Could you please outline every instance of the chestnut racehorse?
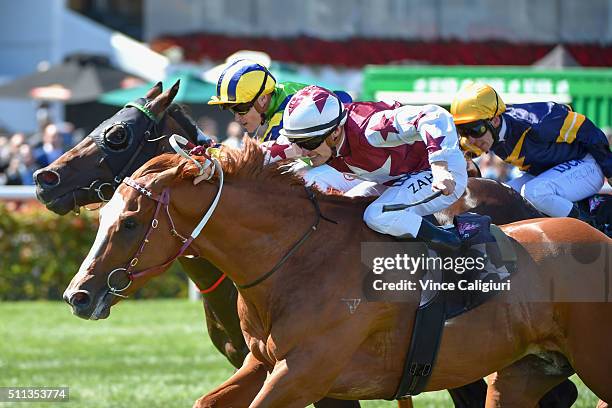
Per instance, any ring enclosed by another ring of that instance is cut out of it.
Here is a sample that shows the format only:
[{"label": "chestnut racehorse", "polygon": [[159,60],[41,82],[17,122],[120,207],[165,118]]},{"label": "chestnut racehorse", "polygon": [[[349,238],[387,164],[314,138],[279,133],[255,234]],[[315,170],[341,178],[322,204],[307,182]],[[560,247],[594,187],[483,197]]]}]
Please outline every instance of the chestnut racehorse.
[{"label": "chestnut racehorse", "polygon": [[[363,272],[360,266],[360,242],[391,240],[368,229],[360,220],[367,201],[318,196],[321,213],[339,224],[322,222],[314,229],[317,210],[302,187],[272,168],[262,169],[263,157],[259,148],[247,139],[244,152],[224,151],[222,158],[226,181],[218,208],[201,234],[184,252],[204,256],[226,272],[239,288],[239,313],[250,353],[241,369],[223,385],[199,401],[199,406],[302,407],[327,395],[351,399],[390,398],[396,392],[419,298],[417,293],[408,293],[409,303],[364,303],[351,315],[341,299],[363,299]],[[611,240],[583,222],[571,219],[537,219],[508,225],[503,228],[515,241],[518,271],[512,280],[512,291],[498,293],[496,300],[452,320],[445,329],[436,366],[426,390],[458,387],[497,370],[489,389],[487,406],[535,406],[545,392],[575,371],[592,391],[603,399],[612,399],[612,382],[607,371],[612,364],[607,342],[612,330],[612,303],[605,303],[608,288],[602,289],[602,271],[592,266],[597,259],[604,259]],[[127,285],[118,281],[138,253],[138,275],[150,271],[161,273],[184,245],[169,232],[176,230],[186,236],[210,206],[217,192],[214,183],[191,184],[197,168],[173,156],[163,156],[147,164],[135,176],[138,184],[122,185],[102,213],[101,226],[94,246],[65,293],[76,314],[92,319],[108,317],[111,305],[120,299],[111,294],[128,295],[144,284],[151,274],[140,278],[120,294],[116,287]],[[580,302],[565,299],[578,290]],[[162,210],[151,197],[165,203]],[[553,294],[562,294],[561,300],[554,301]]]},{"label": "chestnut racehorse", "polygon": [[[129,175],[136,169],[136,164],[143,162],[168,149],[167,138],[154,138],[158,147],[141,151],[139,161],[130,163],[131,156],[125,154],[125,149],[114,150],[108,145],[104,152],[94,141],[95,136],[103,142],[119,142],[127,136],[140,141],[154,120],[133,107],[122,110],[99,126],[89,137],[47,167],[37,172],[35,177],[39,199],[50,209],[60,214],[64,214],[83,205],[109,199],[114,189],[119,170],[125,168]],[[231,282],[222,279],[224,275],[214,266],[204,259],[181,257],[179,261],[191,279],[201,288],[210,288],[202,293],[208,331],[213,343],[229,360],[235,367],[240,367],[247,353],[247,348],[242,336],[236,311],[237,292]],[[450,224],[454,215],[468,210],[490,215],[495,223],[502,224],[528,218],[543,216],[512,190],[494,181],[483,179],[470,179],[466,194],[450,208],[435,215],[441,224]],[[190,117],[176,105],[170,103],[178,91],[179,83],[164,93],[160,82],[144,96],[145,107],[157,118],[162,118],[155,129],[157,136],[177,133],[195,142],[198,132]],[[457,407],[479,407],[478,394],[484,394],[485,383],[481,382],[459,390],[450,391]],[[337,406],[359,406],[346,403]],[[554,404],[545,406],[569,406]],[[116,171],[109,165],[112,161]],[[104,139],[97,136],[103,133]]]}]

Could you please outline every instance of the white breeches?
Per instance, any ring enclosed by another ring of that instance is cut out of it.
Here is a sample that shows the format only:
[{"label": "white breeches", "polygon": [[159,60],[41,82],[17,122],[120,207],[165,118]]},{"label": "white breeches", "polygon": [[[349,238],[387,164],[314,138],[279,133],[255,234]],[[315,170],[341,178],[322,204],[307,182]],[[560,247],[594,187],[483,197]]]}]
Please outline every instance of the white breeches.
[{"label": "white breeches", "polygon": [[296,172],[306,180],[306,185],[316,185],[321,191],[338,191],[347,196],[380,196],[367,207],[364,213],[364,221],[372,229],[378,232],[399,237],[415,237],[420,227],[423,215],[428,215],[448,207],[460,198],[466,189],[467,177],[464,161],[459,161],[455,166],[449,165],[449,170],[452,174],[456,184],[453,194],[446,196],[442,195],[426,203],[400,211],[388,212],[382,212],[383,206],[390,204],[405,204],[421,200],[433,194],[431,187],[433,179],[431,171],[427,170],[405,175],[394,182],[392,186],[386,186],[372,182],[355,179],[336,170],[332,166],[325,165],[314,167],[303,166]]},{"label": "white breeches", "polygon": [[416,237],[421,224],[422,216],[432,214],[448,207],[458,200],[465,191],[467,183],[467,176],[464,163],[462,171],[455,171],[449,167],[456,184],[454,193],[448,196],[442,195],[428,202],[401,211],[387,212],[382,212],[383,206],[391,204],[405,204],[421,200],[433,194],[431,187],[433,179],[431,171],[427,170],[407,175],[398,180],[377,199],[367,207],[364,213],[364,220],[369,227],[378,232],[399,237]]},{"label": "white breeches", "polygon": [[560,164],[536,176],[531,175],[527,173],[517,179],[511,180],[507,184],[517,191],[540,211],[552,217],[563,217],[569,214],[575,201],[581,200],[597,193],[603,186],[605,178],[599,166],[591,155],[587,155],[581,160],[571,160]]}]

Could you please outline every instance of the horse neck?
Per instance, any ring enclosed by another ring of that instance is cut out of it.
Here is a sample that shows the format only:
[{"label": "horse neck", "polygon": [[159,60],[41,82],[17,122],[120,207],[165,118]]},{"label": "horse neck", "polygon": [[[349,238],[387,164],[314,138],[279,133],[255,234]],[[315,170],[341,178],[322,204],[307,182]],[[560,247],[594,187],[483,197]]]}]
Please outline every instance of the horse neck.
[{"label": "horse neck", "polygon": [[[249,283],[271,270],[310,227],[315,218],[313,206],[308,200],[305,193],[299,194],[295,187],[283,186],[287,191],[273,193],[269,186],[259,185],[251,179],[236,183],[226,183],[219,204],[209,222],[193,245],[198,254],[216,265],[231,279],[239,285]],[[213,200],[209,197],[206,208],[201,208],[191,221],[192,225],[197,223]],[[259,286],[264,287],[275,279],[273,275]],[[191,196],[200,195],[192,190]]]}]

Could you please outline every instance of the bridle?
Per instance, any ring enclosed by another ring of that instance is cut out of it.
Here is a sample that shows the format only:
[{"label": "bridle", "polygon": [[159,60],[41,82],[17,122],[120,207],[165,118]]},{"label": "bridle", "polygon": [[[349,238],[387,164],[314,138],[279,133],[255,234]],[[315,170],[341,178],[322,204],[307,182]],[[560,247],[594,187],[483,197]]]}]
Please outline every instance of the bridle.
[{"label": "bridle", "polygon": [[[108,202],[124,178],[145,162],[149,158],[155,156],[158,145],[153,143],[167,137],[167,135],[160,135],[160,129],[166,117],[163,113],[160,117],[145,106],[150,100],[142,98],[126,104],[123,109],[110,119],[104,122],[89,135],[104,155],[99,164],[106,162],[113,175],[112,181],[106,181],[98,179],[94,180],[89,186],[76,189],[87,191],[91,198],[96,198],[102,203]],[[122,127],[126,133],[127,145],[122,148],[113,147],[106,137],[108,132],[116,126]],[[172,109],[173,104],[166,111],[183,127],[182,121],[174,116],[174,112],[180,109]],[[79,212],[75,192],[73,192],[75,207],[75,212]],[[136,108],[136,110],[129,110],[125,108]],[[151,154],[141,155],[145,151]]]},{"label": "bridle", "polygon": [[[130,178],[124,178],[123,183],[132,188],[142,195],[157,202],[156,208],[150,225],[138,249],[128,264],[124,267],[114,269],[107,277],[108,293],[115,296],[128,298],[120,292],[127,290],[135,279],[146,276],[154,276],[160,274],[175,260],[184,254],[187,249],[198,236],[211,217],[218,204],[221,195],[223,184],[223,173],[221,165],[217,159],[210,156],[199,146],[195,149],[200,155],[204,155],[207,159],[201,169],[211,165],[214,167],[207,180],[211,179],[217,171],[219,175],[219,186],[216,196],[207,211],[188,238],[177,232],[169,210],[170,198],[170,187],[164,188],[161,194],[157,194]],[[158,218],[162,208],[166,214],[170,228],[170,233],[181,241],[182,245],[176,254],[160,265],[151,267],[141,271],[133,272],[137,265],[152,232],[157,228],[159,223]],[[233,284],[239,289],[247,289],[255,286],[272,276],[298,249],[317,229],[321,219],[337,225],[337,222],[326,217],[322,214],[314,193],[309,188],[305,187],[308,198],[315,210],[316,217],[313,223],[301,237],[274,266],[271,270],[252,281],[245,284]],[[120,288],[114,287],[111,282],[112,275],[119,272],[124,272],[128,278],[128,283]],[[221,278],[208,290],[213,290],[227,275],[223,274]],[[173,135],[171,142],[175,144]],[[183,151],[182,155],[187,156]]]},{"label": "bridle", "polygon": [[[134,280],[146,276],[154,276],[163,272],[167,266],[179,257],[183,255],[187,249],[198,236],[211,217],[218,204],[221,195],[223,184],[223,172],[220,164],[217,159],[208,157],[211,163],[214,167],[209,179],[217,172],[219,175],[219,187],[216,195],[209,208],[192,232],[187,238],[176,230],[175,225],[169,210],[170,198],[170,187],[164,188],[161,194],[157,194],[129,177],[124,178],[122,182],[126,185],[132,188],[145,197],[157,202],[156,208],[152,220],[146,233],[141,242],[141,244],[129,263],[124,267],[114,269],[107,277],[108,294],[124,298],[128,297],[120,293],[129,288]],[[159,226],[159,221],[158,217],[163,208],[170,226],[170,233],[181,241],[182,245],[176,254],[160,265],[148,268],[142,271],[134,272],[134,270],[139,261],[139,258],[143,252],[151,234]],[[114,287],[111,282],[111,277],[118,272],[124,272],[128,278],[128,283],[120,288]]]}]

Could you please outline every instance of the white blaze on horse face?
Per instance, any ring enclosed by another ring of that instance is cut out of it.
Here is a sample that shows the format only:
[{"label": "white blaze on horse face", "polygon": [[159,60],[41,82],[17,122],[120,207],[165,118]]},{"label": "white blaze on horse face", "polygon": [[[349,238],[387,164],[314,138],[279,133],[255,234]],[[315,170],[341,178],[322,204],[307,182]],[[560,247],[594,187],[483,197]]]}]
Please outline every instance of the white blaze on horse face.
[{"label": "white blaze on horse face", "polygon": [[100,211],[100,225],[94,242],[87,256],[79,269],[79,274],[86,274],[92,263],[102,252],[108,236],[112,227],[116,224],[125,208],[126,204],[121,194],[116,191],[112,198]]}]

